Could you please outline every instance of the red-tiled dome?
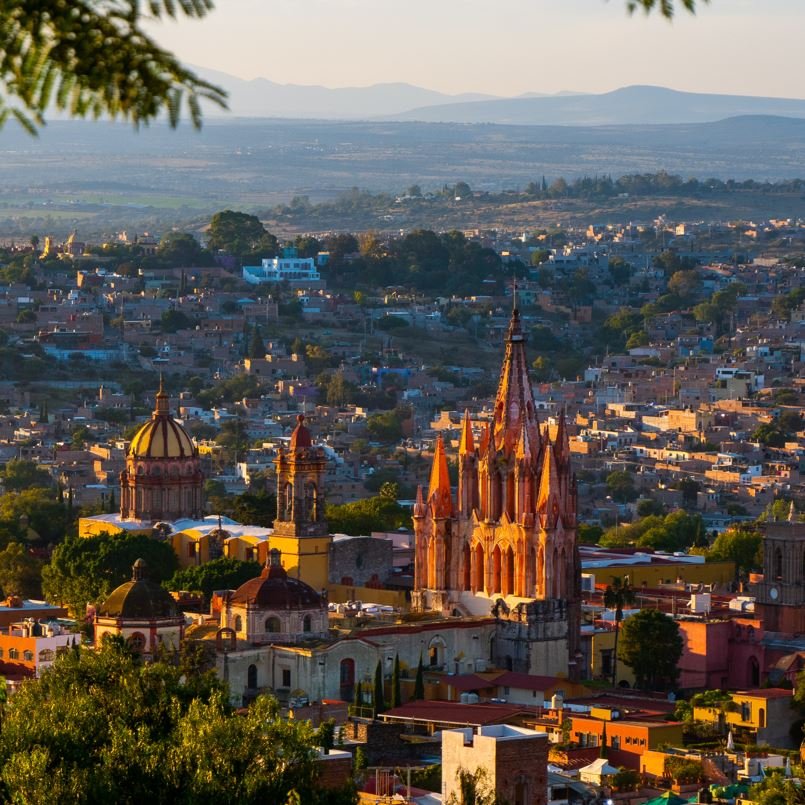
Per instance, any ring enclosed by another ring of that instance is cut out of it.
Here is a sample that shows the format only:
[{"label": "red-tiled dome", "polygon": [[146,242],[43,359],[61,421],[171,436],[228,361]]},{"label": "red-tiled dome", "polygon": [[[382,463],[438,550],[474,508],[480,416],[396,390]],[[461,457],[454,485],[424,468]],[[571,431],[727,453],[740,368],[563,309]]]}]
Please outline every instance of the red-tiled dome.
[{"label": "red-tiled dome", "polygon": [[260,576],[246,582],[235,591],[231,599],[232,603],[249,605],[263,609],[310,609],[323,607],[323,603],[320,595],[311,587],[301,580],[290,578],[280,564],[271,562],[265,566]]},{"label": "red-tiled dome", "polygon": [[290,443],[290,449],[293,451],[299,448],[307,448],[312,446],[312,438],[309,430],[304,425],[304,415],[300,414],[297,417],[297,425],[291,436]]}]

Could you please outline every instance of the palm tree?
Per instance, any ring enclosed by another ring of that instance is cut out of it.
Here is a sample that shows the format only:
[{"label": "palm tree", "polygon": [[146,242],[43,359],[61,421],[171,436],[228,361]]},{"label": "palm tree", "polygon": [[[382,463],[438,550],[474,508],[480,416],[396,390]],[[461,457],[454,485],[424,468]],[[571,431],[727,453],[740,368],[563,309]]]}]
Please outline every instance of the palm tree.
[{"label": "palm tree", "polygon": [[623,609],[635,601],[635,593],[629,582],[628,578],[614,577],[612,584],[608,585],[604,593],[604,605],[609,609],[615,609],[615,642],[612,669],[612,686],[616,686],[617,672],[618,644],[620,625],[623,619]]}]

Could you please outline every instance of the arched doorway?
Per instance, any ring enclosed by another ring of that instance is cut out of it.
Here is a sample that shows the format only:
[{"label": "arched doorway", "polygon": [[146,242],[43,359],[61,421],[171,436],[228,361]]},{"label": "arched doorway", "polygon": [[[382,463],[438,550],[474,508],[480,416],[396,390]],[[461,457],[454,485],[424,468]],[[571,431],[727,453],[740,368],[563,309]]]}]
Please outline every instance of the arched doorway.
[{"label": "arched doorway", "polygon": [[257,668],[255,664],[248,665],[247,674],[247,688],[250,690],[256,690],[258,686],[257,682],[258,680]]}]

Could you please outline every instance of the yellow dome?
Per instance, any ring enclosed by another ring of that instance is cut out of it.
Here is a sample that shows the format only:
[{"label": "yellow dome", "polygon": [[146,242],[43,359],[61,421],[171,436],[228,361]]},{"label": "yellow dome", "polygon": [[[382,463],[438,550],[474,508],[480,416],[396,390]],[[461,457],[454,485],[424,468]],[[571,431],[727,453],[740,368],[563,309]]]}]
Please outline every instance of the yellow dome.
[{"label": "yellow dome", "polygon": [[168,398],[160,382],[160,389],[156,396],[156,406],[151,420],[145,423],[134,436],[129,447],[129,456],[137,458],[193,458],[197,453],[194,443],[183,427],[177,423],[169,413]]},{"label": "yellow dome", "polygon": [[129,455],[138,458],[187,458],[195,456],[196,449],[189,434],[170,416],[159,415],[143,425],[137,432],[132,440],[129,450]]}]

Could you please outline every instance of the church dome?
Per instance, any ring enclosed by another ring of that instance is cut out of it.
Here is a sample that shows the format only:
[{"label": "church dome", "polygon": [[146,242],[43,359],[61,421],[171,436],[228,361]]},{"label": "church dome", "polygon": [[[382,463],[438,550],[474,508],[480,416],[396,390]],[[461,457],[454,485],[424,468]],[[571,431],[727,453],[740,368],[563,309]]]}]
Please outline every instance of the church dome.
[{"label": "church dome", "polygon": [[273,550],[270,557],[260,576],[246,582],[237,589],[232,596],[231,603],[245,605],[262,609],[314,609],[324,607],[320,594],[307,584],[299,579],[289,578],[285,570],[279,563],[279,551]]},{"label": "church dome", "polygon": [[129,449],[129,456],[135,458],[171,458],[182,459],[196,457],[197,450],[190,436],[184,428],[173,419],[169,412],[168,397],[161,386],[156,396],[156,406],[151,419],[140,428],[132,439]]},{"label": "church dome", "polygon": [[171,595],[160,585],[146,578],[146,562],[142,559],[137,559],[133,566],[132,579],[116,588],[98,609],[98,616],[138,620],[151,620],[167,618],[176,618],[178,614],[177,604]]}]

